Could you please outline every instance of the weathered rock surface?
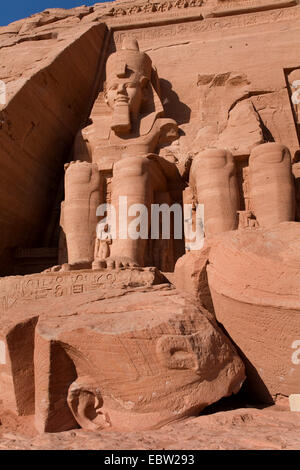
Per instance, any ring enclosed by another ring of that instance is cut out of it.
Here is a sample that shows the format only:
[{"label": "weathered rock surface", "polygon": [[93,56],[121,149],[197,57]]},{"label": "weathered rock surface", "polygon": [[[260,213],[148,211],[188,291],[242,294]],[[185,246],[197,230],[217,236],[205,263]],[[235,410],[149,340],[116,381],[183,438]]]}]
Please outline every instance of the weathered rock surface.
[{"label": "weathered rock surface", "polygon": [[[51,432],[68,430],[78,426],[76,421],[85,428],[122,430],[149,429],[201,411],[205,407],[225,396],[238,392],[245,378],[243,364],[234,349],[209,314],[199,309],[167,284],[149,287],[101,290],[70,296],[66,305],[64,296],[53,301],[31,300],[27,305],[25,297],[15,308],[10,308],[10,321],[6,312],[2,312],[1,338],[7,345],[7,362],[0,366],[1,388],[6,390],[7,395],[0,395],[5,407],[21,414],[32,414],[35,408],[36,423],[38,430]],[[80,389],[79,396],[74,398],[74,386]],[[86,393],[91,397],[93,403],[85,403]]]},{"label": "weathered rock surface", "polygon": [[23,247],[44,246],[45,227],[51,218],[51,212],[58,194],[58,182],[63,176],[63,163],[67,160],[74,137],[88,110],[90,96],[96,77],[99,59],[99,55],[104,37],[105,24],[78,25],[72,31],[64,30],[58,36],[53,33],[43,33],[44,37],[29,39],[26,32],[24,40],[10,47],[0,38],[0,59],[2,66],[0,77],[6,83],[7,103],[0,111],[0,151],[1,165],[0,176],[1,180],[0,199],[1,224],[0,257],[2,259],[0,272],[6,272],[4,260],[9,258],[8,248],[18,246]]},{"label": "weathered rock surface", "polygon": [[181,257],[176,263],[174,275],[172,279],[172,282],[180,292],[183,292],[189,294],[210,312],[213,312],[213,305],[207,277],[207,267],[209,259],[209,247],[202,250],[188,253]]},{"label": "weathered rock surface", "polygon": [[246,359],[248,383],[253,393],[259,398],[267,400],[278,394],[288,395],[299,392],[300,377],[299,360],[300,317],[299,272],[300,264],[299,247],[300,227],[298,223],[286,222],[269,229],[244,230],[226,233],[215,239],[211,247],[207,271],[216,317]]}]

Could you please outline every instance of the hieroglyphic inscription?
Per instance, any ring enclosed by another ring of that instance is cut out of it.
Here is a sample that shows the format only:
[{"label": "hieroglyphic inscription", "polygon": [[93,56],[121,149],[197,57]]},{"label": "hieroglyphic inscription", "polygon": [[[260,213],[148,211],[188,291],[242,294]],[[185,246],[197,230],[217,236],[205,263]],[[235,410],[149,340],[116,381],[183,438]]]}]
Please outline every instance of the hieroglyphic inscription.
[{"label": "hieroglyphic inscription", "polygon": [[233,9],[247,7],[247,8],[251,7],[255,8],[260,7],[264,7],[273,6],[275,9],[277,5],[278,6],[286,7],[291,6],[296,4],[296,1],[290,0],[218,0],[218,7],[224,7],[229,9]]},{"label": "hieroglyphic inscription", "polygon": [[199,33],[208,32],[232,30],[234,28],[244,28],[248,26],[260,25],[279,22],[280,21],[291,21],[300,17],[300,7],[294,7],[287,9],[280,9],[272,11],[265,11],[258,13],[251,13],[244,15],[230,16],[217,18],[208,18],[201,20],[177,24],[155,26],[147,28],[139,28],[130,30],[118,31],[114,31],[114,40],[117,46],[120,45],[125,37],[131,37],[140,41],[161,40],[165,38],[187,37],[194,36]]},{"label": "hieroglyphic inscription", "polygon": [[216,12],[220,10],[224,11],[228,10],[241,9],[241,11],[246,8],[258,9],[263,7],[272,9],[278,6],[287,7],[295,4],[296,2],[292,0],[218,0],[217,4],[213,5],[211,4],[210,0],[169,0],[161,2],[149,1],[143,4],[137,4],[130,6],[126,6],[114,7],[108,10],[106,14],[108,16],[120,18],[124,18],[126,16],[134,16],[140,14],[146,15],[144,14],[162,13],[177,10],[183,14],[182,10],[184,11],[201,7],[213,7],[213,11]]},{"label": "hieroglyphic inscription", "polygon": [[135,5],[128,7],[113,7],[110,11],[109,9],[108,15],[113,16],[120,17],[128,15],[134,15],[138,14],[143,13],[143,14],[169,11],[175,9],[182,9],[199,7],[203,5],[203,0],[171,0],[173,1],[157,2],[148,2],[144,4],[139,5]]},{"label": "hieroglyphic inscription", "polygon": [[156,268],[132,268],[130,269],[102,270],[96,271],[79,271],[60,273],[51,273],[37,274],[20,277],[14,277],[4,278],[0,280],[0,289],[1,293],[0,300],[0,310],[7,310],[15,305],[18,301],[37,300],[52,298],[58,298],[64,296],[70,296],[112,287],[149,286],[155,284],[158,278]]}]

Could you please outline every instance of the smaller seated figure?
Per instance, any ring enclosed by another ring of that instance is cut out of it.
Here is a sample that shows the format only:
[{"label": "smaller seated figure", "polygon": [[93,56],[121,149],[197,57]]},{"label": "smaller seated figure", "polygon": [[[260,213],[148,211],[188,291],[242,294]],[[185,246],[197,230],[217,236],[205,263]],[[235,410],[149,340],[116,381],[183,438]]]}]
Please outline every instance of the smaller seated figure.
[{"label": "smaller seated figure", "polygon": [[300,127],[300,70],[299,68],[294,70],[289,74],[288,79],[291,91],[291,99],[293,106],[294,111],[294,115],[297,127]]}]

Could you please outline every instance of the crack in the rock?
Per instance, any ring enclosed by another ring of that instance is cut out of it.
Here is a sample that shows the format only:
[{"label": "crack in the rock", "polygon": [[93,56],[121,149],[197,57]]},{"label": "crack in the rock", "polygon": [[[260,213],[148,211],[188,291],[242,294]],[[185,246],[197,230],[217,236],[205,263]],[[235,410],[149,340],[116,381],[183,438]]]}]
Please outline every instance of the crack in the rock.
[{"label": "crack in the rock", "polygon": [[154,48],[145,49],[144,52],[155,51],[161,49],[173,47],[182,45],[186,45],[190,44],[190,41],[187,41],[183,42],[172,44],[161,46]]}]

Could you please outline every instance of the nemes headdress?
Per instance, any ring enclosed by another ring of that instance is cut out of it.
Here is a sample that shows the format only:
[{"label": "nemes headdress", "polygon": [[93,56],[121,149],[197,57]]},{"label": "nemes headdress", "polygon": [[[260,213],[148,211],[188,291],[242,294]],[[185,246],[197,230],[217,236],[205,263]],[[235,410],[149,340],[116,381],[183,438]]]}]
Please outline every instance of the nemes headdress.
[{"label": "nemes headdress", "polygon": [[140,125],[140,135],[146,135],[151,129],[156,119],[164,115],[163,106],[160,97],[160,87],[158,75],[156,69],[152,66],[152,62],[149,56],[145,53],[140,51],[138,43],[136,39],[125,38],[122,44],[122,48],[109,56],[106,65],[106,83],[109,84],[121,78],[127,78],[130,80],[139,81],[146,91],[146,97],[142,106]]},{"label": "nemes headdress", "polygon": [[117,78],[124,78],[128,77],[133,78],[132,76],[141,80],[144,78],[149,81],[151,80],[152,66],[152,62],[149,56],[145,52],[140,52],[137,40],[133,39],[128,39],[124,38],[122,45],[122,48],[109,56],[106,65],[106,80],[109,82]]}]

